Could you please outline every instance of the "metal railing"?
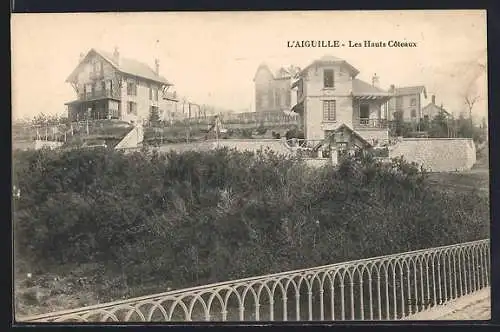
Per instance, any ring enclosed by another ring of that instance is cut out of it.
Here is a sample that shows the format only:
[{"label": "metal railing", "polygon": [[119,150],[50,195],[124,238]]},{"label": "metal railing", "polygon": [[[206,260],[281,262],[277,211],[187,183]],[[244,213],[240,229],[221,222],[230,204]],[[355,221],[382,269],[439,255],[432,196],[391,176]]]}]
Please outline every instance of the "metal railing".
[{"label": "metal railing", "polygon": [[397,320],[489,286],[490,282],[490,263],[489,240],[477,241],[384,256],[274,274],[212,284],[82,308],[24,318],[22,322],[124,322],[167,321],[253,321],[322,320]]},{"label": "metal railing", "polygon": [[354,123],[354,127],[357,128],[388,128],[388,123],[386,119],[378,119],[358,118]]},{"label": "metal railing", "polygon": [[92,92],[81,93],[79,96],[80,101],[81,100],[89,100],[99,98],[120,98],[120,94],[119,91],[117,91],[109,89],[105,89],[103,90],[96,90]]}]

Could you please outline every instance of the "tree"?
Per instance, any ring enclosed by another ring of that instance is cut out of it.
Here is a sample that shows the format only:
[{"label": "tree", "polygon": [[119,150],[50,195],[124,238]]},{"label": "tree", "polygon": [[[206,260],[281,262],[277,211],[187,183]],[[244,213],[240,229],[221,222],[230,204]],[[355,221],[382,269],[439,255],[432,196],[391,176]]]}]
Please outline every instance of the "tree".
[{"label": "tree", "polygon": [[448,137],[449,135],[448,116],[443,109],[442,111],[437,114],[432,121],[432,125],[429,129],[429,133],[431,137]]},{"label": "tree", "polygon": [[464,91],[463,97],[464,103],[468,110],[469,114],[470,128],[473,128],[472,111],[477,102],[482,99],[480,92],[478,90],[478,80],[485,76],[486,71],[486,67],[483,63],[476,62],[470,66],[469,70],[470,74],[470,79],[466,81],[467,85]]},{"label": "tree", "polygon": [[160,122],[159,111],[157,107],[152,107],[150,111],[149,118],[149,123],[152,125],[156,125]]},{"label": "tree", "polygon": [[471,123],[471,127],[473,126],[472,115],[472,110],[475,104],[481,99],[479,95],[472,94],[466,94],[464,98],[464,101],[466,105],[468,108],[469,114],[469,118]]}]

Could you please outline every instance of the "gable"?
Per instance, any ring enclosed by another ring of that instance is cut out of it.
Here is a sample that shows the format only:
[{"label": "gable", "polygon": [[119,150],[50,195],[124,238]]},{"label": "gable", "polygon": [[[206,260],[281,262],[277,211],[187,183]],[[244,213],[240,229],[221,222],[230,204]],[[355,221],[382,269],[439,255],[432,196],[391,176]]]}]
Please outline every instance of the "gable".
[{"label": "gable", "polygon": [[270,70],[269,67],[265,66],[259,66],[255,75],[254,80],[256,82],[266,82],[270,80],[274,79],[274,76]]},{"label": "gable", "polygon": [[74,82],[92,59],[98,58],[109,67],[109,69],[118,71],[129,75],[138,77],[147,80],[160,83],[169,86],[173,85],[160,75],[157,75],[151,67],[141,62],[135,60],[120,56],[120,63],[115,63],[113,59],[113,55],[106,52],[93,49],[91,49],[84,58],[77,66],[69,76],[65,82]]},{"label": "gable", "polygon": [[79,76],[83,73],[89,72],[92,68],[93,62],[97,61],[101,62],[101,65],[106,66],[111,66],[111,64],[103,57],[93,50],[90,50],[86,55],[78,64],[66,80],[66,82],[72,82],[79,81]]},{"label": "gable", "polygon": [[328,140],[332,141],[332,140],[336,143],[353,143],[353,144],[363,148],[368,148],[372,146],[371,144],[358,133],[351,128],[347,124],[342,124],[330,132],[327,138]]},{"label": "gable", "polygon": [[338,66],[339,69],[348,73],[350,76],[355,77],[360,73],[356,68],[346,61],[342,59],[336,57],[330,56],[323,56],[323,57],[314,61],[300,71],[300,75],[307,75],[312,68],[321,68],[327,66]]},{"label": "gable", "polygon": [[395,95],[398,96],[406,96],[424,94],[424,98],[427,98],[427,95],[426,90],[424,86],[408,86],[410,87],[405,87],[395,88]]}]

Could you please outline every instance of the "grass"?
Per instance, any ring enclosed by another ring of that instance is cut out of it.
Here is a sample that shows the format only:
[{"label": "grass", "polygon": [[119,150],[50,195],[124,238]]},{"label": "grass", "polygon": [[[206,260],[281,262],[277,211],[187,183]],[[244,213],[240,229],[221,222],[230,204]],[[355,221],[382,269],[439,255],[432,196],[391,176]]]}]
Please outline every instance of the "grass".
[{"label": "grass", "polygon": [[488,151],[478,151],[478,158],[476,163],[471,170],[463,172],[438,172],[429,174],[429,180],[433,183],[442,187],[446,190],[457,190],[459,191],[478,190],[482,192],[489,192],[489,159],[487,155]]}]

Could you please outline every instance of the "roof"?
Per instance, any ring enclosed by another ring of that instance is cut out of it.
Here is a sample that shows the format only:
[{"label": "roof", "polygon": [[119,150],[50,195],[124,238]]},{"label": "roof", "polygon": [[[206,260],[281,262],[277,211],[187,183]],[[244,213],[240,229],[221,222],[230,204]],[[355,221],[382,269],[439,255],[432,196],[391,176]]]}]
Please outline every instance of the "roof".
[{"label": "roof", "polygon": [[424,109],[422,110],[427,109],[432,107],[438,111],[446,113],[448,116],[452,115],[441,106],[439,106],[431,102],[429,104],[422,108]]},{"label": "roof", "polygon": [[408,95],[412,95],[417,94],[424,93],[424,96],[427,97],[425,86],[408,86],[410,87],[405,87],[395,88],[395,94],[398,96]]},{"label": "roof", "polygon": [[299,72],[303,74],[308,70],[309,70],[311,66],[315,65],[319,65],[338,64],[345,66],[350,70],[352,76],[356,76],[360,71],[346,61],[342,59],[330,55],[326,55],[314,61]]},{"label": "roof", "polygon": [[366,147],[370,147],[373,145],[364,138],[357,132],[345,123],[341,123],[334,131],[335,132],[339,132],[343,129],[345,129],[360,140]]},{"label": "roof", "polygon": [[359,79],[353,79],[352,82],[352,92],[354,96],[372,95],[389,96],[391,95],[388,91],[381,89]]},{"label": "roof", "polygon": [[162,76],[157,74],[151,67],[146,64],[136,60],[124,57],[120,55],[119,62],[117,64],[114,60],[113,54],[105,51],[97,50],[93,48],[89,51],[85,57],[78,66],[68,78],[67,81],[70,81],[71,79],[76,73],[81,63],[82,63],[93,53],[97,54],[103,58],[113,66],[117,70],[123,73],[139,77],[150,80],[156,82],[162,83],[166,85],[173,85]]},{"label": "roof", "polygon": [[254,79],[255,80],[257,73],[262,69],[266,69],[271,75],[273,79],[287,78],[287,79],[292,77],[292,73],[289,72],[286,68],[282,67],[274,67],[266,63],[261,63],[257,69],[255,74]]}]

